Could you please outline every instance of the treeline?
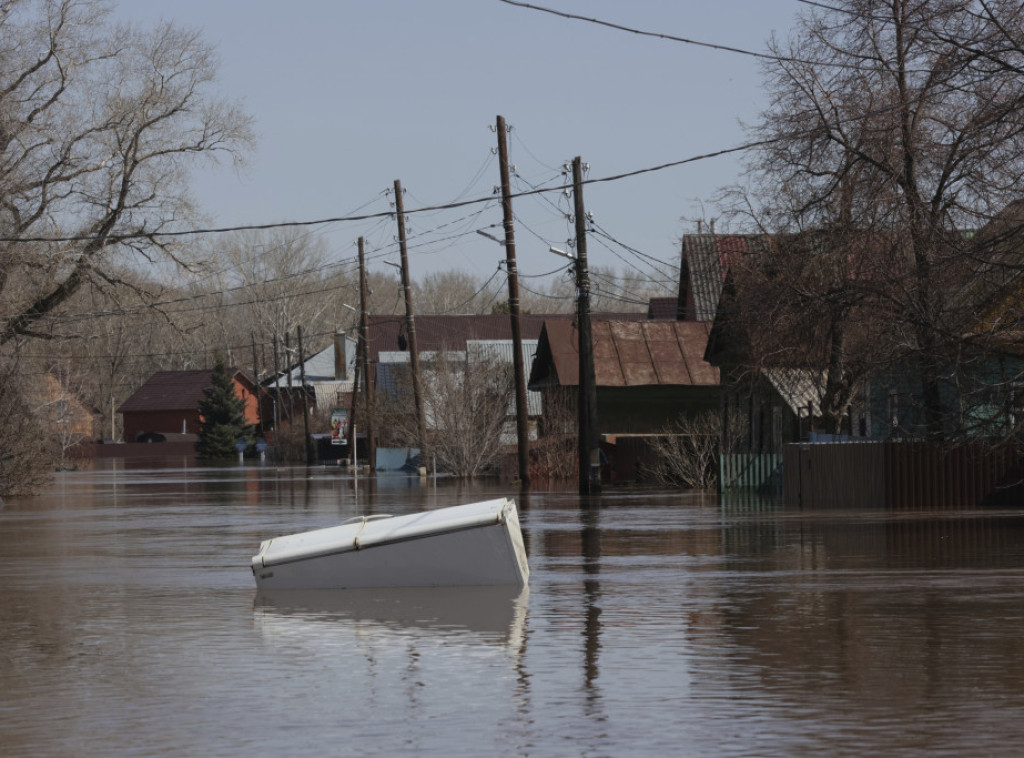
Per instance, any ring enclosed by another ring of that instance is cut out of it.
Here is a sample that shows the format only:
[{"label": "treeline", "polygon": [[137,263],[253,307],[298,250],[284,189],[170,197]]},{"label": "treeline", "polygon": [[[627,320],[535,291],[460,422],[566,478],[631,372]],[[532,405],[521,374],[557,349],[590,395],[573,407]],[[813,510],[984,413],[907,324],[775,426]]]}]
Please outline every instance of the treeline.
[{"label": "treeline", "polygon": [[[306,356],[327,347],[334,333],[358,328],[358,271],[352,261],[336,263],[327,242],[300,230],[286,228],[232,233],[202,241],[208,248],[192,252],[188,272],[157,278],[125,266],[118,271],[119,288],[82,287],[46,320],[46,336],[9,342],[7,352],[14,385],[51,389],[51,397],[40,395],[27,403],[42,415],[29,424],[35,428],[54,428],[46,420],[51,410],[53,385],[44,378],[56,378],[62,393],[89,409],[95,416],[98,438],[119,440],[122,432],[116,408],[157,370],[210,369],[218,355],[228,364],[263,379],[297,362],[297,327],[304,331]],[[418,314],[481,314],[507,312],[507,283],[503,276],[484,280],[466,272],[432,273],[412,282],[412,297]],[[595,311],[646,310],[648,297],[664,294],[664,288],[654,287],[632,274],[597,268],[595,272]],[[520,292],[524,313],[559,313],[571,311],[575,301],[574,283],[566,276],[550,279],[543,288]],[[370,296],[369,313],[404,315],[405,309],[398,273],[369,271]],[[71,439],[56,444],[50,458],[78,440]]]}]

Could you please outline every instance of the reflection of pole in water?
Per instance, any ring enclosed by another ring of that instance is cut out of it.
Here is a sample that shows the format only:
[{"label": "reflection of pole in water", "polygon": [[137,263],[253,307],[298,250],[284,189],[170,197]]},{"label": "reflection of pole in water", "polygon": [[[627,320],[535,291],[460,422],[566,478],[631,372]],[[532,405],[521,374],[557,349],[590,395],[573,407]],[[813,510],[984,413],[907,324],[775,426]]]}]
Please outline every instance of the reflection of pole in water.
[{"label": "reflection of pole in water", "polygon": [[599,522],[599,509],[595,507],[580,509],[582,565],[585,577],[583,582],[585,610],[584,635],[585,639],[584,656],[584,667],[585,687],[592,698],[596,694],[593,690],[599,674],[598,658],[601,645],[600,640],[601,625],[600,620],[601,609],[598,604],[600,597],[600,584],[599,577],[601,552]]},{"label": "reflection of pole in water", "polygon": [[524,515],[530,512],[530,494],[528,490],[521,490],[516,500],[517,510],[520,516],[521,530],[526,555],[529,556],[533,554],[531,543],[531,533],[528,522],[524,519]]}]

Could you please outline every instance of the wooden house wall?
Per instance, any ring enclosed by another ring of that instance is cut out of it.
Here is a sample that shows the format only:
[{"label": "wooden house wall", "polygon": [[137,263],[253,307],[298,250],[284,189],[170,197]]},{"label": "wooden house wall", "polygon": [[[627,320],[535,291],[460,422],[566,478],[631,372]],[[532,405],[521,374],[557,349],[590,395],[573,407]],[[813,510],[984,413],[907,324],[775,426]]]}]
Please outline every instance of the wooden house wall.
[{"label": "wooden house wall", "polygon": [[[959,437],[985,438],[1002,437],[1010,431],[1022,412],[1020,378],[1024,373],[1024,359],[1014,355],[994,355],[957,370],[951,366],[943,371],[940,393],[947,416],[944,425],[945,433]],[[907,365],[888,370],[873,377],[868,389],[872,439],[900,438],[925,438],[926,424],[920,379],[915,367]]]},{"label": "wooden house wall", "polygon": [[[666,431],[681,415],[693,415],[703,411],[716,412],[719,407],[719,387],[662,386],[651,385],[628,387],[597,387],[597,426],[599,435],[634,434],[651,434]],[[542,388],[543,415],[540,421],[543,434],[575,434],[577,427],[577,407],[578,387],[551,387]]]},{"label": "wooden house wall", "polygon": [[719,404],[719,387],[657,386],[636,387],[598,387],[597,392],[599,434],[635,434],[658,433],[666,430],[681,416],[717,411]]}]

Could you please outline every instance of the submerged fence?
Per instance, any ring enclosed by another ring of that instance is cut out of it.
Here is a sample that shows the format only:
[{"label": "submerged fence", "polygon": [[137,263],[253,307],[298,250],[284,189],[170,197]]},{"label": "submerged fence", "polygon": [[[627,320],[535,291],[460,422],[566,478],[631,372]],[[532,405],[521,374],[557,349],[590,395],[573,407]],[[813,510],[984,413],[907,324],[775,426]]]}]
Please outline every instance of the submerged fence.
[{"label": "submerged fence", "polygon": [[883,507],[901,509],[965,508],[986,505],[1024,504],[1024,489],[1020,451],[1008,446],[995,446],[979,443],[944,445],[910,442],[865,442],[794,444],[784,446],[783,461],[785,503],[810,508]]},{"label": "submerged fence", "polygon": [[761,495],[778,495],[782,493],[783,469],[783,455],[775,453],[761,453],[757,454],[724,454],[719,457],[719,475],[720,489],[723,493],[748,491]]}]

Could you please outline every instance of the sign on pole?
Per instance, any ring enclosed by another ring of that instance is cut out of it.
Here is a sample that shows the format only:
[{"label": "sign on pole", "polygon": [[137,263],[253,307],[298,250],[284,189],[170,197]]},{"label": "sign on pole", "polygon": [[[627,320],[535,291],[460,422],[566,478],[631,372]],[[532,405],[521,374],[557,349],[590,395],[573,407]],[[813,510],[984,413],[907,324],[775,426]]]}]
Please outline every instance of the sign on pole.
[{"label": "sign on pole", "polygon": [[331,416],[331,445],[347,445],[348,427],[348,409],[333,409]]}]

